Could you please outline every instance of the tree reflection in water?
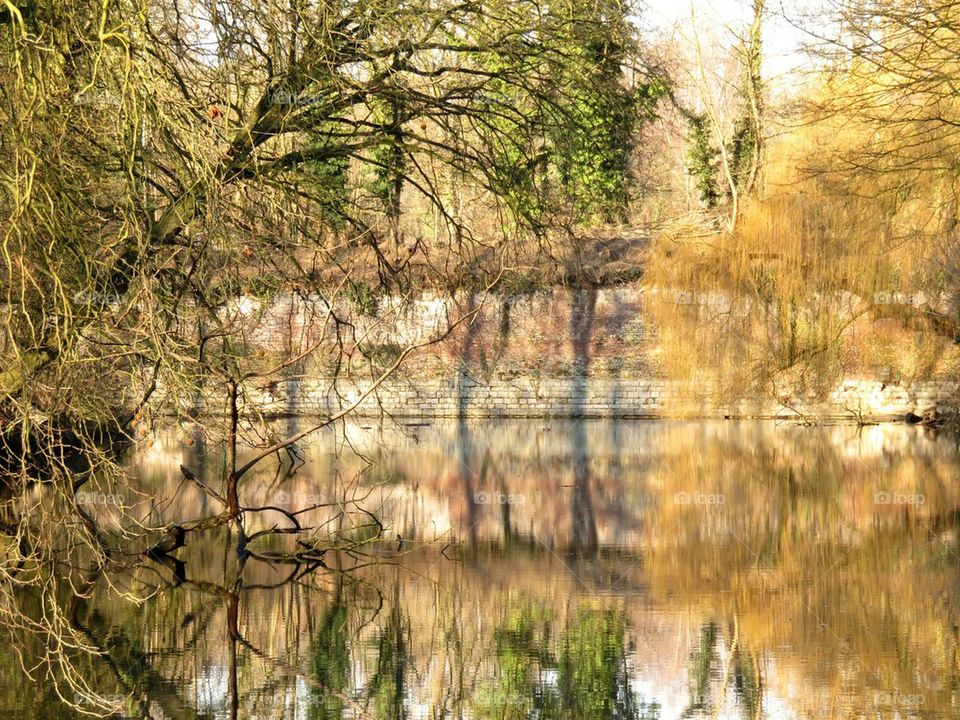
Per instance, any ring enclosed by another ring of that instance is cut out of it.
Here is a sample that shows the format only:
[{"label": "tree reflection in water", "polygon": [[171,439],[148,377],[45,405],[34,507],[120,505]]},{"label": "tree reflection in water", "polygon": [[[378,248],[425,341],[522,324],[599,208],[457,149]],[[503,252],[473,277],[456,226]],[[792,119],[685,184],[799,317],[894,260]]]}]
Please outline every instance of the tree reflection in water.
[{"label": "tree reflection in water", "polygon": [[[114,699],[122,716],[181,718],[592,718],[805,717],[955,717],[960,589],[957,573],[958,463],[955,442],[906,428],[802,428],[759,423],[738,425],[620,423],[614,434],[604,422],[569,425],[478,424],[463,420],[390,438],[374,473],[328,452],[323,440],[302,449],[306,462],[286,485],[292,506],[337,494],[335,479],[360,477],[388,537],[420,538],[416,543],[374,542],[361,552],[322,551],[310,562],[281,562],[266,549],[237,555],[235,538],[220,528],[177,554],[86,578],[70,597],[23,596],[24,616],[59,615],[82,633],[94,654],[61,646],[91,693]],[[65,717],[50,676],[70,667],[8,627],[8,642],[0,646],[0,714],[8,718]],[[145,489],[166,497],[184,452],[172,436],[164,453],[137,461]],[[597,551],[571,554],[584,525],[570,515],[569,486],[589,477]],[[479,504],[464,497],[464,472],[488,489],[523,502]],[[885,503],[881,494],[925,497],[915,505]],[[268,468],[250,491],[267,493],[273,478]],[[364,434],[348,427],[352,447],[363,449]],[[470,442],[469,453],[457,452],[457,438]],[[35,674],[27,681],[17,653]]]}]

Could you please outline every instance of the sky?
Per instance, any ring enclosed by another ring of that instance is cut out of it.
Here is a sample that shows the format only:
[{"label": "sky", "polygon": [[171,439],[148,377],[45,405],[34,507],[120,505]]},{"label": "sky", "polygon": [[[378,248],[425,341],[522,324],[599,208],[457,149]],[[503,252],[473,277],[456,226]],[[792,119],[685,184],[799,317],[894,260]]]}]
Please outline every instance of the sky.
[{"label": "sky", "polygon": [[[800,14],[815,12],[819,7],[822,18],[824,2],[820,0],[767,0],[767,17],[764,27],[764,74],[772,80],[783,79],[798,68],[810,67],[811,61],[804,50],[804,45],[810,43],[813,38],[798,27]],[[689,35],[691,24],[691,7],[695,13],[699,30],[728,26],[741,32],[751,20],[752,0],[641,0],[640,26],[666,32],[675,32],[682,36]]]}]

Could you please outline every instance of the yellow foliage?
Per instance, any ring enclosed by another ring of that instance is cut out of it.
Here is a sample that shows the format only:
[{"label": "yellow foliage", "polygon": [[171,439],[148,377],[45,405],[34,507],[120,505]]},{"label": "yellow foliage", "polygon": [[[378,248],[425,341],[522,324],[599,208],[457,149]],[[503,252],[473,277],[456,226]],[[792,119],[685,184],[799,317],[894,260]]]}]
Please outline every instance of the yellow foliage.
[{"label": "yellow foliage", "polygon": [[[942,157],[942,138],[935,132],[913,148],[897,142],[896,133],[905,129],[889,121],[882,133],[870,117],[857,117],[855,111],[826,113],[822,102],[811,102],[808,121],[767,145],[763,195],[742,201],[733,232],[695,230],[689,227],[668,227],[654,244],[647,280],[656,290],[653,311],[660,327],[660,358],[668,375],[710,383],[735,395],[751,390],[779,392],[782,386],[823,392],[842,373],[878,374],[894,380],[955,372],[959,358],[947,329],[954,320],[952,261],[956,210],[954,174],[935,168],[935,160]],[[834,99],[852,93],[858,78],[846,77],[846,86],[825,85]],[[903,166],[911,152],[918,158],[912,171]],[[888,158],[882,154],[884,142],[892,149]]]}]

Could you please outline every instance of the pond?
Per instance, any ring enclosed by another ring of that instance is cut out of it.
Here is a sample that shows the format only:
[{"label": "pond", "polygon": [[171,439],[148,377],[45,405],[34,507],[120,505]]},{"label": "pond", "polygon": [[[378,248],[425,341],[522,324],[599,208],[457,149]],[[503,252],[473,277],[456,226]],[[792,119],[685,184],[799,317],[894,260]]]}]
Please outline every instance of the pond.
[{"label": "pond", "polygon": [[[69,611],[99,653],[86,667],[92,690],[115,697],[119,717],[194,718],[747,718],[955,718],[960,710],[960,458],[955,440],[905,425],[812,427],[770,422],[557,421],[383,422],[357,420],[319,433],[250,477],[242,489],[245,505],[283,508],[322,533],[334,529],[370,541],[352,550],[318,550],[316,562],[298,565],[265,559],[287,540],[283,535],[241,560],[227,531],[212,532],[176,552],[180,562],[151,562],[93,581],[87,598],[74,600]],[[216,487],[222,477],[223,453],[188,430],[176,428],[147,439],[130,463],[143,494],[118,499],[91,493],[84,500],[106,514],[112,502],[138,507],[151,522],[216,513],[215,501],[182,477],[181,463]],[[0,648],[0,718],[72,718],[45,677],[26,681],[14,647]],[[287,515],[268,509],[250,515],[251,531],[288,524]],[[271,429],[281,436],[301,422],[290,419]],[[83,708],[83,692],[70,698]]]}]

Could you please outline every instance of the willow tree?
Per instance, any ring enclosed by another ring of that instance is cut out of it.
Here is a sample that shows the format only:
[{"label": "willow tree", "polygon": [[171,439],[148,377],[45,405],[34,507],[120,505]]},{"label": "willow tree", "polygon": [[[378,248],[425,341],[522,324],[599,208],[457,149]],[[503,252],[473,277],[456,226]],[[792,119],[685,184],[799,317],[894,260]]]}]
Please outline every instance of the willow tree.
[{"label": "willow tree", "polygon": [[[960,254],[957,231],[960,178],[955,152],[960,136],[960,110],[955,79],[960,66],[960,7],[942,0],[923,0],[908,3],[874,0],[870,2],[832,2],[834,34],[817,38],[825,65],[824,88],[808,99],[809,118],[831,136],[825,144],[830,152],[807,163],[817,178],[867,208],[855,221],[853,235],[871,234],[872,255],[888,266],[859,282],[871,303],[874,317],[897,317],[909,325],[951,341],[960,336]],[[905,302],[899,291],[920,288],[926,293],[926,305]],[[942,301],[944,293],[950,296],[950,313]]]}]

